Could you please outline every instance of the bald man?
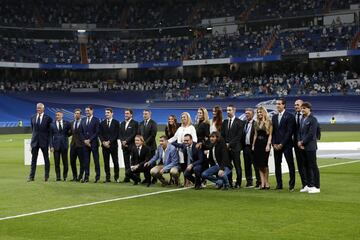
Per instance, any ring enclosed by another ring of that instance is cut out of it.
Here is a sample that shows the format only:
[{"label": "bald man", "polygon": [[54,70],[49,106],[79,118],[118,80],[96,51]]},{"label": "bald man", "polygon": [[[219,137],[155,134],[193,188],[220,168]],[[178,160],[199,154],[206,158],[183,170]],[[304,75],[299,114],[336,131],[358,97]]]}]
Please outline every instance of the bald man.
[{"label": "bald man", "polygon": [[50,167],[50,163],[48,149],[49,151],[50,139],[50,128],[52,120],[49,116],[45,114],[45,105],[39,102],[36,106],[36,114],[32,116],[31,121],[32,136],[31,141],[31,149],[32,157],[31,168],[28,180],[28,182],[34,181],[37,163],[39,149],[41,149],[44,157],[45,169],[45,173],[44,180],[48,182]]}]

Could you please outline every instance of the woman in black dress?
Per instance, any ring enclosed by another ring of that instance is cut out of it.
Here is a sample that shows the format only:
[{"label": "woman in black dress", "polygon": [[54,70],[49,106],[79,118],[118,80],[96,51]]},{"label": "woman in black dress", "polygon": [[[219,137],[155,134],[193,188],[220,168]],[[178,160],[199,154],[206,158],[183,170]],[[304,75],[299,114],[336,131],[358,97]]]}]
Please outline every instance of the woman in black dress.
[{"label": "woman in black dress", "polygon": [[175,115],[170,115],[168,118],[168,122],[165,128],[165,135],[166,135],[168,139],[172,138],[175,134],[180,125],[177,121],[177,119]]},{"label": "woman in black dress", "polygon": [[203,144],[209,139],[210,131],[210,125],[208,113],[207,109],[206,109],[202,107],[200,109],[199,107],[197,114],[197,118],[195,127],[198,141],[196,142],[199,144]]},{"label": "woman in black dress", "polygon": [[254,153],[254,161],[259,170],[261,179],[261,185],[260,189],[266,189],[266,190],[270,189],[269,182],[269,175],[268,160],[271,146],[272,130],[272,124],[267,112],[266,108],[262,107],[257,108],[257,119],[254,125],[255,131],[252,149],[253,149]]}]

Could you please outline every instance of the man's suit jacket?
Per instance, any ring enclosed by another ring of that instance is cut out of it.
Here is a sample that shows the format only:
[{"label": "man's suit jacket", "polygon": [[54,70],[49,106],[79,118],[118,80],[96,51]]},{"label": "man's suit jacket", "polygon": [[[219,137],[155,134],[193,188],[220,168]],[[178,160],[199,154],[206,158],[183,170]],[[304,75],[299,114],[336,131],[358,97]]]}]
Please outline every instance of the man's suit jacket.
[{"label": "man's suit jacket", "polygon": [[304,150],[307,151],[313,151],[317,150],[317,136],[318,122],[316,118],[311,114],[308,117],[303,119],[301,123],[300,130],[298,134],[298,141],[302,141],[305,148]]},{"label": "man's suit jacket", "polygon": [[120,124],[117,120],[113,119],[112,120],[109,127],[107,123],[107,118],[100,123],[99,134],[99,138],[102,144],[103,141],[110,141],[110,146],[111,148],[115,147],[114,148],[118,147],[118,142],[117,142],[119,134]]},{"label": "man's suit jacket", "polygon": [[68,138],[71,134],[71,127],[70,122],[66,121],[63,120],[62,129],[61,131],[58,129],[56,121],[51,124],[50,131],[51,139],[50,143],[50,147],[54,148],[55,151],[59,151],[61,149],[68,149],[69,143]]},{"label": "man's suit jacket", "polygon": [[241,151],[242,147],[242,145],[241,141],[244,131],[243,132],[244,126],[244,122],[236,117],[235,118],[230,129],[228,129],[229,121],[228,119],[225,119],[222,124],[222,127],[221,134],[224,139],[226,143],[229,143],[229,150],[236,151]]},{"label": "man's suit jacket", "polygon": [[157,124],[154,120],[150,119],[148,122],[148,123],[145,127],[145,121],[142,121],[139,125],[138,130],[138,134],[142,136],[144,138],[146,146],[150,147],[151,150],[156,150],[156,142],[157,128]]},{"label": "man's suit jacket", "polygon": [[151,155],[151,149],[147,146],[143,145],[141,148],[140,153],[140,155],[139,155],[137,147],[135,145],[132,147],[131,154],[131,166],[137,165],[137,164],[141,165],[149,161],[152,156]]},{"label": "man's suit jacket", "polygon": [[37,124],[37,114],[36,114],[32,116],[31,121],[32,136],[31,141],[31,148],[38,147],[36,146],[43,148],[48,148],[50,144],[50,137],[51,139],[50,133],[50,129],[52,121],[51,117],[47,116],[49,115],[44,114],[40,125]]},{"label": "man's suit jacket", "polygon": [[[203,150],[199,149],[196,148],[196,142],[193,142],[191,149],[192,157],[191,161],[189,162],[194,166],[200,165],[204,164],[204,160],[205,158]],[[188,155],[187,146],[184,144],[180,144],[175,142],[173,143],[172,143],[175,147],[183,149],[184,157],[184,162],[187,163],[188,163]]]},{"label": "man's suit jacket", "polygon": [[278,119],[279,114],[275,114],[272,118],[273,131],[272,134],[272,144],[282,144],[284,149],[285,148],[289,148],[293,147],[292,135],[293,135],[294,128],[295,122],[295,116],[287,111],[285,111],[281,119],[280,125],[279,126]]},{"label": "man's suit jacket", "polygon": [[87,119],[86,117],[81,120],[81,128],[80,137],[81,141],[88,140],[89,138],[91,145],[91,147],[97,147],[99,146],[98,139],[99,129],[100,123],[99,119],[93,116],[90,122],[91,123],[86,124]]},{"label": "man's suit jacket", "polygon": [[[254,144],[253,143],[255,131],[254,124],[255,124],[255,120],[253,120],[251,124],[250,139],[250,145]],[[242,137],[242,145],[245,146],[246,144],[246,138],[247,130],[246,126],[247,128],[247,122],[249,121],[246,121],[244,127],[244,131]]]},{"label": "man's suit jacket", "polygon": [[301,121],[303,117],[304,116],[300,115],[299,123],[296,122],[297,116],[296,114],[298,113],[296,112],[295,111],[294,116],[295,121],[294,126],[293,137],[294,141],[294,145],[296,146],[298,141],[298,134],[300,129]]},{"label": "man's suit jacket", "polygon": [[71,122],[71,133],[72,137],[71,139],[70,146],[75,147],[83,147],[84,145],[83,141],[81,139],[80,135],[82,127],[81,126],[81,122],[82,120],[80,118],[79,123],[77,129],[75,125],[75,120]]},{"label": "man's suit jacket", "polygon": [[165,155],[164,159],[162,158],[163,154],[163,150],[164,151],[161,145],[159,145],[157,149],[155,154],[149,162],[151,164],[153,164],[155,161],[157,165],[158,164],[161,162],[163,163],[164,167],[164,171],[168,171],[173,167],[179,167],[179,157],[178,152],[175,146],[173,146],[169,142],[165,151]]},{"label": "man's suit jacket", "polygon": [[217,162],[221,170],[224,170],[226,166],[227,167],[231,170],[232,166],[229,160],[229,153],[225,143],[223,139],[219,139],[215,145],[215,152],[216,163],[215,161],[214,159],[213,152],[213,144],[209,149],[209,164],[212,166],[216,165]]},{"label": "man's suit jacket", "polygon": [[131,150],[132,145],[134,144],[134,140],[138,130],[138,122],[132,119],[131,120],[129,123],[127,128],[125,128],[126,124],[126,121],[121,122],[120,126],[119,137],[121,141],[126,141],[128,146],[127,148],[122,148],[125,150]]}]

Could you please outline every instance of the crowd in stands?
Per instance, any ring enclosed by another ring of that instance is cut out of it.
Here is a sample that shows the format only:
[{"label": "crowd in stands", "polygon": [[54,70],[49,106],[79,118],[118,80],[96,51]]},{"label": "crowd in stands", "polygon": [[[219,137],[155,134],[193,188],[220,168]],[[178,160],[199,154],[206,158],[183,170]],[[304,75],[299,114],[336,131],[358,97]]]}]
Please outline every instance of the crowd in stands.
[{"label": "crowd in stands", "polygon": [[328,51],[347,49],[349,48],[351,42],[358,30],[355,25],[344,25],[340,23],[327,26],[314,26],[307,28],[286,30],[282,31],[279,35],[279,39],[272,50],[273,53],[286,54],[299,54],[311,52]]},{"label": "crowd in stands", "polygon": [[[266,26],[261,30],[239,30],[236,34],[228,35],[207,34],[194,37],[185,36],[177,37],[166,36],[161,38],[149,39],[134,39],[128,40],[117,38],[110,39],[100,38],[90,38],[87,46],[89,63],[133,63],[186,60],[208,59],[234,57],[251,57],[261,55],[261,50],[272,37],[276,36],[273,46],[267,50],[267,54],[304,54],[310,52],[341,50],[349,49],[352,41],[358,31],[355,25],[344,25],[340,23],[327,26],[315,26],[298,29],[281,29],[281,25],[273,26]],[[10,38],[0,37],[0,61],[52,63],[80,63],[80,44],[75,40],[49,40]]]},{"label": "crowd in stands", "polygon": [[15,1],[9,0],[2,0],[0,7],[0,25],[11,26],[29,27],[60,26],[65,23],[80,24],[96,24],[101,27],[130,28],[157,28],[173,26],[180,26],[199,23],[203,18],[210,18],[234,16],[237,19],[242,20],[243,13],[250,11],[249,20],[256,19],[279,18],[308,15],[312,14],[323,13],[330,10],[349,9],[350,4],[359,3],[359,0],[342,0],[338,1],[322,0],[317,1],[313,0],[302,0],[298,1],[276,0],[259,1],[243,0],[239,1],[235,0],[209,1],[209,0],[194,1],[188,0],[176,0],[130,1],[126,0],[118,1],[113,0],[101,1],[90,0],[80,1],[63,0],[59,1],[55,0],[19,0]]},{"label": "crowd in stands", "polygon": [[69,91],[81,88],[96,89],[101,92],[114,91],[129,91],[149,93],[153,99],[172,100],[187,100],[242,97],[263,96],[313,95],[340,94],[360,94],[360,86],[359,81],[349,82],[345,80],[352,79],[359,79],[359,75],[354,72],[347,72],[339,74],[332,72],[316,72],[318,73],[307,74],[303,73],[277,74],[247,75],[238,74],[234,76],[219,76],[207,77],[205,76],[200,79],[192,79],[183,77],[178,78],[160,79],[141,81],[117,80],[96,80],[84,81],[65,79],[51,81],[47,80],[15,81],[8,81],[5,79],[0,80],[0,92],[57,91]]},{"label": "crowd in stands", "polygon": [[23,62],[46,63],[61,63],[65,64],[76,63],[80,63],[80,53],[79,44],[74,40],[60,40],[56,41],[40,40],[29,39],[13,38],[0,38],[0,61]]}]

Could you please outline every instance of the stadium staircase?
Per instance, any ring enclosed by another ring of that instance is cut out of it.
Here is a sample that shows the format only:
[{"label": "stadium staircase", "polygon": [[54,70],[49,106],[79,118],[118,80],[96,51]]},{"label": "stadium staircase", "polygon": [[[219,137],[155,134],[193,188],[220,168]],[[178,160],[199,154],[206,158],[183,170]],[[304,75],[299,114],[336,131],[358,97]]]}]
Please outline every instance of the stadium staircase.
[{"label": "stadium staircase", "polygon": [[326,2],[323,9],[323,13],[329,13],[331,11],[333,3],[334,3],[334,0],[330,0],[326,1]]},{"label": "stadium staircase", "polygon": [[120,24],[119,22],[120,28],[126,28],[127,26],[127,21],[129,13],[129,9],[127,5],[125,5],[127,4],[123,5],[123,8],[121,13]]},{"label": "stadium staircase", "polygon": [[360,31],[358,31],[354,37],[351,42],[350,49],[356,49],[358,44],[359,41],[360,43]]},{"label": "stadium staircase", "polygon": [[259,56],[264,56],[268,54],[270,49],[273,47],[278,37],[278,33],[277,30],[274,29],[271,35],[264,45],[260,50],[259,54],[261,55]]},{"label": "stadium staircase", "polygon": [[82,44],[81,42],[80,47],[81,63],[83,64],[87,64],[89,63],[88,58],[88,56],[87,45],[83,43]]},{"label": "stadium staircase", "polygon": [[258,0],[253,0],[251,4],[247,7],[247,9],[240,14],[240,22],[246,22],[248,19],[251,13],[252,9],[254,9],[257,4],[258,4]]}]

